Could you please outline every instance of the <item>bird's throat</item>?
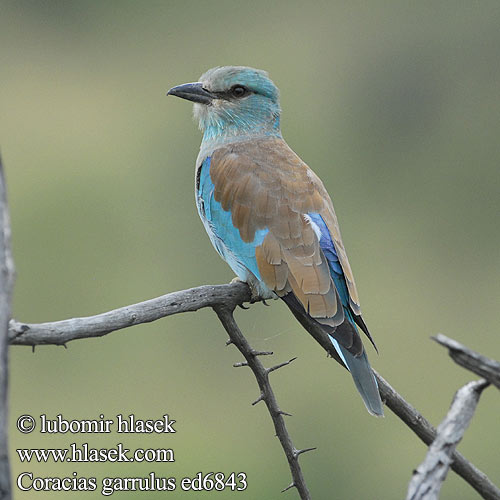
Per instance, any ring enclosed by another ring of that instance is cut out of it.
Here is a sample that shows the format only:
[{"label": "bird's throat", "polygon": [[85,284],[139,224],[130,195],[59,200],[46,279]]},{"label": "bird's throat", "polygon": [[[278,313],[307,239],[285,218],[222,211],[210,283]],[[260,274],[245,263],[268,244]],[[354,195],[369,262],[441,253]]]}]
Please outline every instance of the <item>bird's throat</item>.
[{"label": "bird's throat", "polygon": [[272,122],[269,121],[263,122],[239,121],[235,123],[225,121],[221,122],[214,120],[206,120],[203,124],[200,120],[200,127],[203,131],[203,138],[201,148],[209,153],[221,146],[236,142],[245,141],[265,137],[281,137],[279,116]]}]

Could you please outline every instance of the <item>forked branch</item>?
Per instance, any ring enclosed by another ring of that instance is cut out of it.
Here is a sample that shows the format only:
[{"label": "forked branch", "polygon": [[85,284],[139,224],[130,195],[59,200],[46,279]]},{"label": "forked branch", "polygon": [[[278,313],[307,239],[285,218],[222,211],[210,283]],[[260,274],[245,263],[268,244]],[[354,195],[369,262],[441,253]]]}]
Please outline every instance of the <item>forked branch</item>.
[{"label": "forked branch", "polygon": [[[303,498],[309,498],[300,468],[297,457],[306,450],[295,450],[286,429],[283,418],[286,413],[279,409],[268,381],[269,369],[265,369],[258,358],[259,353],[253,351],[239,329],[232,314],[235,307],[249,301],[251,297],[250,291],[246,284],[239,282],[223,285],[208,285],[172,293],[94,316],[39,324],[28,324],[13,320],[10,322],[9,337],[10,344],[31,346],[43,344],[63,345],[72,340],[102,336],[114,331],[142,323],[151,322],[170,315],[195,311],[205,307],[213,308],[230,336],[231,341],[242,353],[245,358],[245,363],[254,371],[261,393],[255,402],[265,401],[274,423],[277,435],[284,449],[292,474],[292,486],[296,487]],[[379,375],[376,373],[382,400],[425,444],[430,445],[436,437],[436,431],[432,425]],[[500,500],[500,490],[479,470],[458,452],[453,451],[451,468],[473,487],[486,500]],[[321,329],[315,329],[313,325],[303,324],[328,353],[331,349],[331,344]]]}]

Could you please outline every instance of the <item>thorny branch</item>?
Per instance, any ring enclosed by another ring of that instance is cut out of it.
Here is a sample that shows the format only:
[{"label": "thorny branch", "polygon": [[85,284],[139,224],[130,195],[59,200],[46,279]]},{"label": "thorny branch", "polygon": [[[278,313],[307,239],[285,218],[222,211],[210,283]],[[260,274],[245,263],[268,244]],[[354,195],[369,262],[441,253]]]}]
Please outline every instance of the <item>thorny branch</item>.
[{"label": "thorny branch", "polygon": [[[233,316],[234,307],[230,308],[226,306],[215,306],[214,310],[229,336],[229,343],[234,344],[243,355],[247,364],[254,374],[260,389],[260,395],[253,404],[264,401],[274,424],[276,435],[279,439],[288,461],[292,476],[292,483],[282,491],[285,491],[293,487],[297,488],[301,499],[307,500],[311,499],[298,459],[300,455],[315,448],[298,450],[294,447],[283,417],[288,414],[280,409],[269,381],[269,374],[274,371],[291,363],[293,359],[269,368],[264,367],[258,356],[266,353],[260,353],[253,350],[239,328]],[[242,363],[236,366],[243,366]]]},{"label": "thorny branch", "polygon": [[[15,345],[29,345],[50,344],[63,345],[70,341],[77,339],[103,336],[110,332],[131,326],[152,321],[175,314],[195,311],[205,307],[213,308],[226,329],[236,332],[244,339],[235,322],[232,313],[235,307],[249,301],[251,294],[246,284],[239,282],[223,285],[208,285],[176,292],[94,316],[39,324],[27,324],[11,319],[9,331],[9,342]],[[383,401],[425,444],[430,445],[436,437],[436,430],[420,413],[402,398],[380,375],[375,372]],[[455,451],[452,455],[451,468],[473,487],[486,500],[500,500],[500,490],[478,469],[459,453]],[[256,402],[264,400],[270,411],[280,442],[290,442],[284,448],[292,473],[292,486],[299,488],[300,469],[296,455],[308,450],[295,450],[288,435],[281,434],[281,425],[276,424],[276,407],[282,421],[283,412],[279,411],[276,401],[270,403],[260,395]],[[303,325],[326,350],[330,352],[331,344],[322,330],[304,321]],[[245,340],[246,347],[240,350],[251,368],[260,365],[265,370],[258,359],[259,353],[254,352]],[[263,377],[254,370],[261,392],[266,395],[258,379]],[[233,341],[238,348],[238,343]],[[307,491],[304,483],[303,488]]]}]

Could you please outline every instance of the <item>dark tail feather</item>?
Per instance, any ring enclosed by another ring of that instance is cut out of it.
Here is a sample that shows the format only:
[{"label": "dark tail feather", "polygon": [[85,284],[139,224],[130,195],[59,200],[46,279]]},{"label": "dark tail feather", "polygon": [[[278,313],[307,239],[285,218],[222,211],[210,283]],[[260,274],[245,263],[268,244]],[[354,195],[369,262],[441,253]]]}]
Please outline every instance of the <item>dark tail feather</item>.
[{"label": "dark tail feather", "polygon": [[376,352],[378,353],[378,349],[361,315],[354,315],[353,313],[353,319],[357,325],[358,325],[368,338],[372,344]]},{"label": "dark tail feather", "polygon": [[375,416],[382,416],[384,415],[377,382],[370,365],[365,351],[359,356],[352,355],[348,350],[344,348],[331,336],[329,336],[331,341],[346,365],[350,372],[357,388],[369,413]]},{"label": "dark tail feather", "polygon": [[383,411],[382,404],[378,390],[378,386],[364,349],[360,355],[356,356],[352,354],[333,337],[327,329],[310,316],[309,316],[300,303],[291,292],[282,298],[296,318],[302,325],[328,353],[349,370],[360,394],[369,413],[376,416],[383,416]]}]

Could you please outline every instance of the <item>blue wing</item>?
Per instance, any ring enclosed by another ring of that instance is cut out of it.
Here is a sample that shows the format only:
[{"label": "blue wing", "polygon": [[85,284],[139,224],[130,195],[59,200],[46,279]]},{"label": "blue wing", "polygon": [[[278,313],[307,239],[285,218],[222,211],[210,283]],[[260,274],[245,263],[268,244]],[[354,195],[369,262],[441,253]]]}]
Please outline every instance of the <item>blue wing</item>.
[{"label": "blue wing", "polygon": [[[253,241],[247,243],[241,238],[239,229],[233,225],[231,211],[223,209],[221,203],[215,200],[215,187],[210,176],[211,157],[207,157],[197,171],[196,199],[199,213],[214,247],[242,281],[252,282],[263,288],[265,292],[272,296],[272,292],[267,288],[262,279],[257,265],[256,250],[262,243],[269,230],[261,229],[256,231]],[[352,354],[335,339],[335,331],[329,337],[339,356],[349,370],[369,412],[382,416],[383,412],[376,382],[364,349],[358,357]],[[322,217],[316,213],[308,213],[312,223],[316,225],[320,233],[320,247],[328,262],[329,269],[343,306],[346,320],[355,330],[359,339],[353,315],[349,305],[349,292],[342,268],[330,234]],[[339,332],[347,324],[337,326]],[[307,314],[302,308],[303,313]]]},{"label": "blue wing", "polygon": [[207,157],[203,162],[197,174],[197,200],[198,210],[212,243],[220,255],[230,266],[239,278],[243,281],[248,281],[250,272],[260,283],[261,279],[255,255],[255,248],[261,244],[269,229],[256,230],[254,241],[248,243],[243,241],[237,228],[233,226],[231,211],[224,211],[220,203],[215,200],[214,193],[215,188],[210,176],[210,169],[211,157]]},{"label": "blue wing", "polygon": [[[368,410],[375,415],[383,415],[383,411],[378,391],[378,385],[368,361],[365,349],[359,357],[353,355],[345,348],[331,335],[329,336],[337,352],[350,372]],[[330,272],[342,302],[346,319],[356,331],[359,335],[352,312],[349,306],[349,294],[346,282],[333,241],[326,225],[323,219],[319,214],[313,213],[308,214],[321,233],[320,246],[329,264]]]},{"label": "blue wing", "polygon": [[314,213],[307,214],[319,230],[321,235],[320,242],[320,246],[329,264],[330,272],[344,307],[344,311],[347,316],[350,314],[349,301],[349,294],[343,271],[341,266],[339,260],[335,247],[328,229],[321,215]]}]

